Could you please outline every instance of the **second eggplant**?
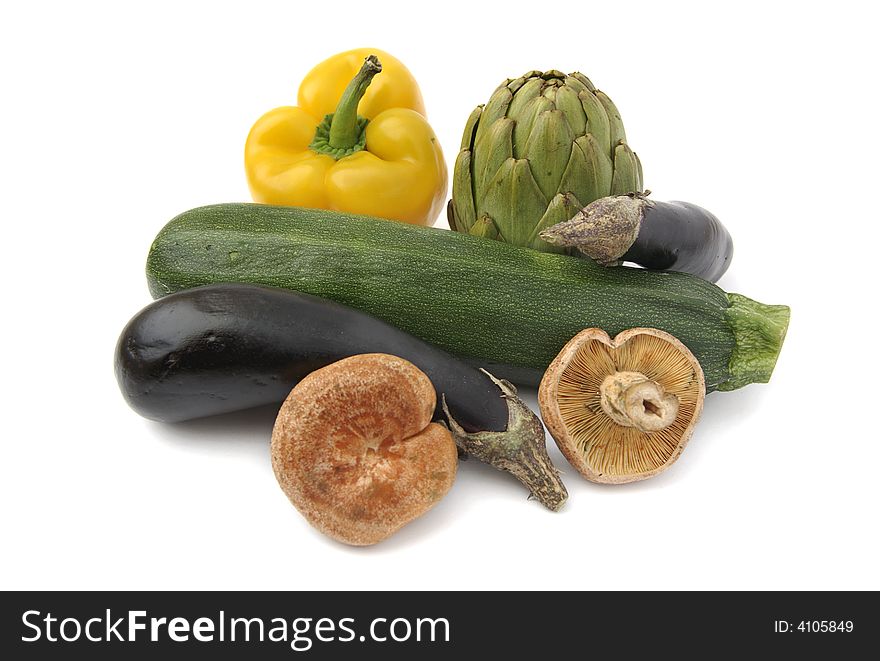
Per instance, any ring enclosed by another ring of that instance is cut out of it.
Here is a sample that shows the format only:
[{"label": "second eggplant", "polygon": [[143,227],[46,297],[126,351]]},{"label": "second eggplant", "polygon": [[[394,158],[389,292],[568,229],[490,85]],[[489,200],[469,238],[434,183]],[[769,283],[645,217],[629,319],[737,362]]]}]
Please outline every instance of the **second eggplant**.
[{"label": "second eggplant", "polygon": [[733,255],[733,244],[731,235],[716,216],[703,208],[691,203],[678,201],[660,202],[647,199],[650,191],[602,198],[590,204],[568,221],[553,226],[540,233],[541,239],[558,246],[572,247],[603,265],[615,265],[622,262],[631,262],[652,270],[668,270],[688,273],[715,283],[727,270]]},{"label": "second eggplant", "polygon": [[142,416],[164,422],[176,422],[281,402],[302,378],[321,367],[359,353],[387,353],[409,360],[427,374],[437,391],[437,419],[446,420],[460,450],[516,476],[548,509],[559,510],[568,495],[546,452],[544,429],[539,419],[517,396],[513,386],[371,316],[335,302],[287,290],[239,284],[217,284],[181,291],[153,302],[136,315],[123,330],[116,347],[115,368],[118,385],[129,405]]}]

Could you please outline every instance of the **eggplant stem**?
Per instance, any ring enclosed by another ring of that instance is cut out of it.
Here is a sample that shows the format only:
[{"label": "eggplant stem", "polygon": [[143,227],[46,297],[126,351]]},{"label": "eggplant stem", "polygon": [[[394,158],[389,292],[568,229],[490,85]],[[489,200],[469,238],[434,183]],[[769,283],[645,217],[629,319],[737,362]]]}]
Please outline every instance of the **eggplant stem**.
[{"label": "eggplant stem", "polygon": [[531,495],[551,511],[558,511],[567,500],[568,494],[557,469],[553,466],[546,449],[544,428],[539,418],[517,395],[515,387],[507,381],[498,379],[485,370],[480,369],[499,387],[508,407],[508,424],[504,431],[483,431],[468,433],[459,425],[448,409],[445,396],[441,396],[442,409],[447,418],[450,430],[459,449],[499,469],[510,473],[529,489]]},{"label": "eggplant stem", "polygon": [[645,197],[646,193],[634,192],[622,195],[601,198],[587,205],[570,219],[547,228],[540,232],[540,238],[552,245],[575,248],[600,264],[608,266],[620,260],[635,242],[639,234],[645,208],[653,207],[654,203]]}]

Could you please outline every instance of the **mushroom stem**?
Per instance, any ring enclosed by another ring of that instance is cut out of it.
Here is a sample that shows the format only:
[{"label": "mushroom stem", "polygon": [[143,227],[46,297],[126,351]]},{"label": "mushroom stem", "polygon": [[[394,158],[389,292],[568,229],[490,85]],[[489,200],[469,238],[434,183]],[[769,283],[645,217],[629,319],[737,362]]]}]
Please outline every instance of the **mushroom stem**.
[{"label": "mushroom stem", "polygon": [[661,385],[638,372],[623,371],[612,374],[606,377],[600,387],[600,401],[603,411],[618,424],[625,427],[634,427],[643,432],[653,432],[662,430],[673,423],[678,413],[679,401],[675,395],[667,394]]},{"label": "mushroom stem", "polygon": [[444,412],[448,420],[450,430],[459,449],[472,456],[501,470],[509,472],[528,488],[532,496],[552,511],[558,511],[567,499],[567,491],[549,457],[546,449],[544,428],[540,420],[516,394],[516,389],[509,382],[497,379],[486,371],[482,370],[499,388],[508,405],[508,423],[504,432],[484,431],[467,433],[450,414],[444,396],[441,401]]}]

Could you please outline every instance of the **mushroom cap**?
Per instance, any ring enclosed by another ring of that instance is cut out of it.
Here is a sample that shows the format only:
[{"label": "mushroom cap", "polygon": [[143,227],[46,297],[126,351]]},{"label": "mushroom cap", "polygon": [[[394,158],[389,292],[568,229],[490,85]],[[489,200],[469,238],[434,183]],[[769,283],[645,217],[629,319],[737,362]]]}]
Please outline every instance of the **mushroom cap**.
[{"label": "mushroom cap", "polygon": [[[636,328],[621,332],[612,340],[602,329],[590,328],[578,334],[566,344],[548,368],[540,384],[538,400],[544,422],[564,456],[586,479],[600,483],[620,484],[649,478],[665,470],[678,459],[689,439],[701,412],[705,395],[705,384],[703,372],[697,360],[684,344],[668,333],[656,329]],[[654,426],[625,426],[613,417],[602,395],[610,384],[635,385],[628,393],[643,393],[642,385],[632,378],[633,374],[642,375],[654,385],[656,407],[646,400],[640,410],[647,417],[656,412],[669,414],[671,423],[659,430]]]},{"label": "mushroom cap", "polygon": [[313,526],[337,540],[351,545],[368,545],[381,541],[433,507],[451,488],[457,469],[457,448],[448,429],[431,421],[437,396],[428,376],[408,361],[386,354],[364,354],[347,358],[311,373],[292,390],[280,409],[273,432],[271,450],[273,468],[278,482],[290,501]]}]

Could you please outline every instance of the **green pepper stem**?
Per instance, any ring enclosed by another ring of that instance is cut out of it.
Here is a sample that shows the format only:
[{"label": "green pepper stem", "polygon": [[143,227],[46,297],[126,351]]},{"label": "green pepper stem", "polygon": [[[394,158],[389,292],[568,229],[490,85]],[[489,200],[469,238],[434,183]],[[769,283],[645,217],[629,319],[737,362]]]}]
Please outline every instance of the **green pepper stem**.
[{"label": "green pepper stem", "polygon": [[358,123],[357,109],[360,101],[374,76],[383,70],[381,64],[375,55],[370,55],[365,60],[358,74],[353,78],[344,91],[332,119],[329,134],[329,144],[332,148],[347,150],[354,146],[359,140],[361,129]]}]

